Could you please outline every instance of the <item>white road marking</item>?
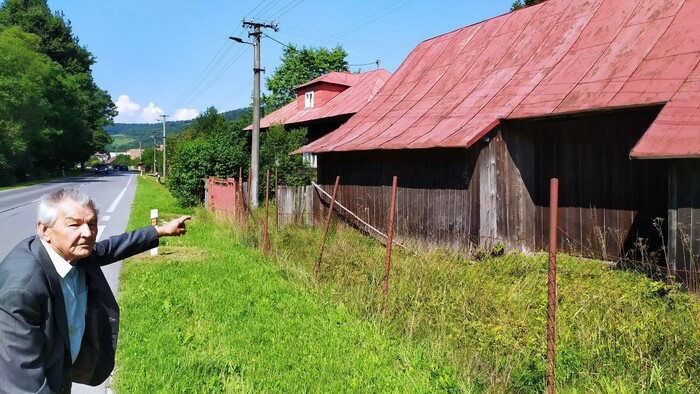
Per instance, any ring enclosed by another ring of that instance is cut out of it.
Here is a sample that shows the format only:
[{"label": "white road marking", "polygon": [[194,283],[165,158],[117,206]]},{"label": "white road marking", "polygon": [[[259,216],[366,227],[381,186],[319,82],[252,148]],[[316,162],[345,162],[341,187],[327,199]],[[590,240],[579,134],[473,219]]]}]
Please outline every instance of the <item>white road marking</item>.
[{"label": "white road marking", "polygon": [[107,210],[107,213],[115,212],[114,211],[125,193],[134,175],[130,175],[127,183],[124,188]]},{"label": "white road marking", "polygon": [[104,215],[101,219],[101,221],[109,221],[111,218],[112,217],[108,215]]},{"label": "white road marking", "polygon": [[103,231],[106,227],[106,225],[99,225],[98,228],[98,232],[97,239],[95,240],[99,241],[103,233]]}]

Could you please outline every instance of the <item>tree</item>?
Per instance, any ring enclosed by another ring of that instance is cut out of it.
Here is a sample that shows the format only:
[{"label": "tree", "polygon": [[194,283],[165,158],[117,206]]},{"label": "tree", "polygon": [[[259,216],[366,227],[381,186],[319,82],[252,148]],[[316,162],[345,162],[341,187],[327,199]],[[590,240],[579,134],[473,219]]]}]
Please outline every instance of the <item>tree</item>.
[{"label": "tree", "polygon": [[145,147],[141,157],[141,160],[144,164],[146,172],[153,173],[155,172],[154,169],[158,169],[160,172],[162,168],[162,159],[163,155],[161,150],[155,150],[155,168],[154,165],[154,147],[150,146],[146,148]]},{"label": "tree", "polygon": [[138,159],[133,159],[128,155],[118,155],[112,163],[112,165],[125,165],[130,166],[138,164]]},{"label": "tree", "polygon": [[295,100],[296,96],[294,88],[313,79],[333,71],[348,71],[347,53],[342,47],[338,46],[331,50],[324,48],[310,48],[304,47],[300,49],[291,44],[285,47],[281,60],[283,64],[276,69],[272,76],[266,79],[266,88],[272,93],[268,96],[262,96],[261,103],[264,113],[269,113]]},{"label": "tree", "polygon": [[80,45],[77,38],[73,36],[70,22],[66,22],[62,13],[52,14],[45,0],[5,0],[0,9],[0,26],[17,26],[25,32],[34,34],[39,37],[39,45],[35,48],[36,52],[45,54],[52,60],[51,71],[52,78],[46,81],[44,97],[49,109],[46,116],[42,118],[43,126],[41,138],[35,141],[39,144],[32,147],[35,164],[48,170],[70,166],[78,162],[84,162],[96,151],[104,151],[111,138],[104,132],[103,127],[112,123],[117,112],[109,94],[98,87],[93,80],[90,68],[95,62],[94,58],[88,50]]},{"label": "tree", "polygon": [[35,154],[33,149],[45,143],[44,122],[50,108],[45,99],[46,93],[46,85],[51,79],[52,62],[48,57],[37,52],[40,40],[37,36],[25,33],[17,26],[0,31],[0,142],[0,184],[8,184],[24,178],[26,174],[32,170]]},{"label": "tree", "polygon": [[200,138],[210,138],[230,133],[230,123],[219,113],[215,107],[211,106],[204,111],[180,134],[180,138],[187,140],[192,140]]},{"label": "tree", "polygon": [[511,11],[515,11],[519,9],[527,7],[538,4],[546,0],[516,0],[512,3],[511,10]]},{"label": "tree", "polygon": [[271,126],[266,132],[261,135],[260,160],[263,174],[269,169],[273,175],[276,168],[278,171],[278,180],[280,184],[295,186],[307,185],[311,183],[313,171],[304,163],[302,155],[289,155],[289,153],[303,146],[307,141],[307,128],[296,129],[286,132],[283,125],[277,124]]},{"label": "tree", "polygon": [[204,140],[196,140],[184,141],[178,144],[176,154],[176,159],[170,173],[169,179],[167,181],[169,188],[181,206],[192,206],[201,204],[204,198],[204,181],[206,176],[210,173],[213,160],[213,150],[211,144]]},{"label": "tree", "polygon": [[215,107],[210,107],[197,117],[191,126],[183,131],[171,152],[176,152],[171,157],[170,175],[167,180],[168,186],[180,204],[184,206],[198,205],[203,201],[204,193],[204,180],[206,176],[214,176],[224,178],[238,176],[239,168],[247,168],[250,161],[247,134],[241,129],[248,124],[242,121],[234,122],[226,121],[223,115],[218,113]]}]

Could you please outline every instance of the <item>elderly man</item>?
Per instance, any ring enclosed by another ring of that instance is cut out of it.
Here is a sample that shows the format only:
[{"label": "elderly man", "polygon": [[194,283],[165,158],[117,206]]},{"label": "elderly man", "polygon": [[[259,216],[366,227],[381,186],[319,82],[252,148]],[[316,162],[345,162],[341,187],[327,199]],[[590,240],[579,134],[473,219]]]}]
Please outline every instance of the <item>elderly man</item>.
[{"label": "elderly man", "polygon": [[148,227],[96,242],[98,213],[93,202],[88,196],[74,188],[62,188],[41,198],[38,209],[37,234],[20,242],[0,264],[0,393],[70,393],[72,382],[100,385],[113,370],[118,328],[119,309],[100,267],[123,259],[158,246],[160,236],[178,236],[186,233],[185,222],[191,217],[183,216],[158,227]]}]

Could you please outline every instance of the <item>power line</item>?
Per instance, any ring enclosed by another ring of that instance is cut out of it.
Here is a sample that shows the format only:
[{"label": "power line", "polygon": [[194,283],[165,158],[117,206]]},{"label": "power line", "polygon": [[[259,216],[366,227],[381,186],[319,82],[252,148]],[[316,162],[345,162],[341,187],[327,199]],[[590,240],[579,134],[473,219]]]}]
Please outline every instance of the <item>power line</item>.
[{"label": "power line", "polygon": [[[274,0],[269,3],[269,4],[262,8],[259,12],[260,15],[264,15],[267,10],[271,8],[276,4],[274,3],[279,3],[280,0]],[[253,11],[249,12],[243,19],[244,20],[249,19],[250,15],[259,7],[256,7]],[[261,18],[255,17],[255,19],[263,19],[265,18]],[[262,5],[263,1],[260,5]]]},{"label": "power line", "polygon": [[[173,108],[190,103],[201,96],[205,92],[230,69],[241,56],[244,51],[244,48],[238,48],[231,56],[230,54],[233,49],[228,40],[224,39],[221,47],[208,63],[199,75],[189,87],[172,105]],[[281,2],[278,0],[273,0],[268,2],[262,1],[255,6],[246,16],[246,17],[258,11],[261,15],[273,10]],[[286,5],[274,13],[281,15],[288,12],[304,0],[294,0]],[[235,29],[231,36],[236,36],[245,31],[242,26]],[[225,61],[230,56],[234,57],[227,62]]]},{"label": "power line", "polygon": [[173,103],[173,107],[176,107],[181,104],[187,104],[185,100],[191,97],[194,92],[198,90],[211,74],[219,65],[232,49],[231,46],[222,46],[214,57],[209,62],[200,74],[185,92]]},{"label": "power line", "polygon": [[289,49],[292,50],[296,51],[296,48],[283,43],[280,41],[264,33],[262,35],[272,40]]},{"label": "power line", "polygon": [[[367,19],[357,23],[350,25],[336,33],[331,35],[324,43],[343,37],[350,33],[355,31],[379,19],[384,17],[416,0],[400,0],[390,5],[375,13],[370,15]],[[377,17],[372,18],[375,14]]]},{"label": "power line", "polygon": [[355,67],[369,65],[376,64],[377,68],[379,68],[379,66],[381,63],[381,62],[378,58],[376,61],[368,63],[358,64],[348,64],[348,67]]},{"label": "power line", "polygon": [[296,0],[296,3],[293,2],[288,4],[286,7],[284,7],[275,14],[273,14],[270,18],[273,20],[279,20],[280,17],[286,14],[300,4],[303,0]]},{"label": "power line", "polygon": [[[173,108],[179,106],[187,104],[198,98],[214,85],[243,55],[243,48],[234,49],[230,46],[228,41],[224,40],[219,50],[209,61],[203,70],[189,87],[174,103]],[[350,33],[382,18],[409,4],[416,0],[398,0],[356,23],[350,25],[334,33],[322,32],[323,36],[327,37],[326,42],[346,36]],[[293,0],[286,2],[279,0],[262,0],[245,17],[255,14],[263,16],[267,15],[275,19],[287,14],[301,4],[304,0]],[[287,49],[295,49],[295,47],[287,44],[269,35],[264,35]],[[350,64],[351,67],[365,66],[373,64],[379,65],[379,61],[370,63]],[[239,26],[230,36],[236,36],[238,32],[243,32]]]},{"label": "power line", "polygon": [[[265,0],[263,0],[247,14],[244,16],[243,20],[248,19],[253,12],[254,12],[261,6],[265,3]],[[272,0],[268,5],[263,8],[260,12],[263,13],[273,4],[277,1],[277,2],[280,0]]]},{"label": "power line", "polygon": [[198,90],[194,90],[188,101],[192,101],[198,98],[204,93],[226,73],[233,65],[243,55],[244,51],[242,49],[238,51],[237,55],[218,71],[218,73],[213,77],[204,85],[198,86]]}]

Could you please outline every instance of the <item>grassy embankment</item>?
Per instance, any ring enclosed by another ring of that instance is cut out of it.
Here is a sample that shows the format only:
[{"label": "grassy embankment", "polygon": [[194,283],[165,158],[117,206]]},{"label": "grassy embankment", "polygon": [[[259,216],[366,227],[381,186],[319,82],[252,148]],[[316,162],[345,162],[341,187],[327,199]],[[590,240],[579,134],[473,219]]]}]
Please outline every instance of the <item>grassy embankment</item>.
[{"label": "grassy embankment", "polygon": [[[197,211],[185,237],[164,239],[157,258],[151,258],[147,253],[128,260],[124,266],[120,288],[121,322],[115,390],[120,393],[289,392],[384,392],[388,391],[431,392],[439,382],[431,379],[429,358],[423,348],[388,339],[382,328],[354,317],[347,309],[330,304],[307,290],[297,281],[288,278],[255,250],[236,242],[236,236],[228,227],[217,225],[205,211]],[[182,213],[163,187],[151,179],[140,179],[130,224],[134,228],[149,224],[149,209],[158,207],[162,218],[169,219]]]},{"label": "grassy embankment", "polygon": [[[161,392],[544,392],[547,255],[528,257],[514,254],[474,261],[439,252],[417,255],[394,248],[387,320],[383,323],[380,316],[384,247],[350,230],[332,229],[327,242],[319,281],[311,278],[322,233],[316,230],[292,228],[271,232],[272,252],[266,259],[256,251],[260,237],[259,226],[240,228],[219,221],[199,209],[186,237],[165,239],[159,258],[136,257],[125,263],[120,297],[122,319],[116,387],[118,393]],[[599,263],[560,255],[558,261],[557,360],[557,392],[650,392],[687,393],[700,392],[700,311],[696,299],[678,290],[630,272],[615,270]],[[130,226],[148,225],[148,209],[158,207],[167,219],[181,213],[165,190],[152,180],[140,180]]]},{"label": "grassy embankment", "polygon": [[[79,169],[70,169],[65,171],[63,175],[57,176],[52,176],[18,183],[6,186],[0,186],[0,191],[19,188],[26,187],[54,180],[57,180],[69,177],[74,177],[84,175],[88,173],[87,171],[83,171]],[[89,173],[93,172],[90,168]]]}]

